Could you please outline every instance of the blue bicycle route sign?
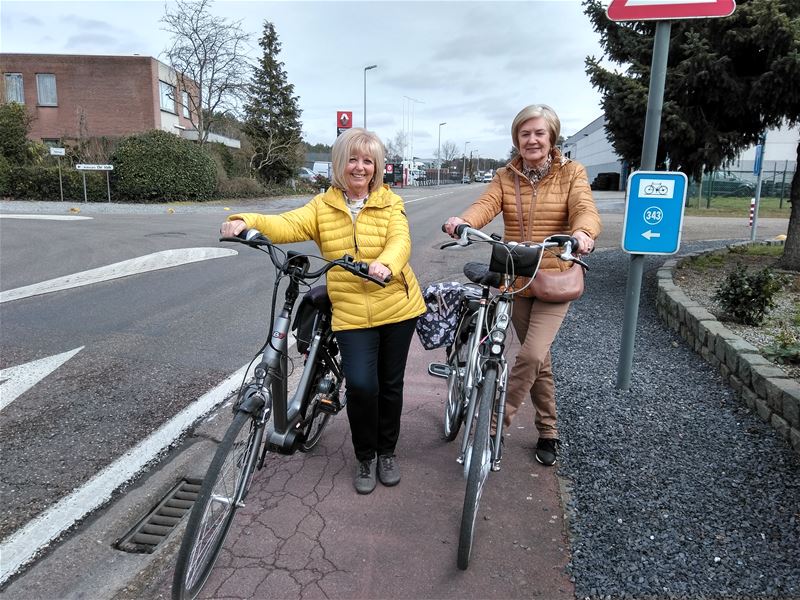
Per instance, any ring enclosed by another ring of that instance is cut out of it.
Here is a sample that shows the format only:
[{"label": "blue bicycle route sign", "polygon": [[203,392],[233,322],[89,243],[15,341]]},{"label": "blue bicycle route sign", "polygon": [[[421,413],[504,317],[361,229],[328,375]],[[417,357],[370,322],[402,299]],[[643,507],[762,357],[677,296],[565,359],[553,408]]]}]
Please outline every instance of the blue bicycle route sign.
[{"label": "blue bicycle route sign", "polygon": [[687,186],[687,176],[680,172],[654,171],[636,171],[629,176],[626,195],[626,204],[622,235],[622,249],[628,253],[639,254],[675,254],[679,248]]}]

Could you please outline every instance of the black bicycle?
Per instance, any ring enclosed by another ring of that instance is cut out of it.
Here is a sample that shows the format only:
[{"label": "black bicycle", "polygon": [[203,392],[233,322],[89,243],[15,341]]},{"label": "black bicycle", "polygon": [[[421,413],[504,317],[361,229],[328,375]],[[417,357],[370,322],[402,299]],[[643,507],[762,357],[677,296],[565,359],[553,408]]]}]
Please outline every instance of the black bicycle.
[{"label": "black bicycle", "polygon": [[[195,598],[206,582],[222,547],[237,509],[243,507],[255,470],[263,467],[267,453],[292,454],[298,450],[307,452],[317,444],[329,419],[344,407],[339,398],[343,377],[337,345],[331,327],[331,305],[324,286],[309,289],[304,296],[292,327],[292,313],[302,287],[308,287],[331,269],[339,267],[382,286],[386,283],[368,274],[368,265],[347,256],[332,261],[291,251],[284,252],[256,230],[248,230],[239,238],[223,238],[219,241],[243,243],[268,254],[276,270],[270,316],[269,337],[255,356],[261,360],[254,368],[252,380],[243,383],[233,407],[233,419],[211,462],[190,515],[178,555],[172,589],[173,599]],[[296,328],[297,347],[305,356],[304,367],[294,395],[289,399],[287,379],[289,331]],[[275,318],[280,282],[288,278],[283,307]],[[310,270],[311,258],[326,261],[325,265],[314,271]]]}]

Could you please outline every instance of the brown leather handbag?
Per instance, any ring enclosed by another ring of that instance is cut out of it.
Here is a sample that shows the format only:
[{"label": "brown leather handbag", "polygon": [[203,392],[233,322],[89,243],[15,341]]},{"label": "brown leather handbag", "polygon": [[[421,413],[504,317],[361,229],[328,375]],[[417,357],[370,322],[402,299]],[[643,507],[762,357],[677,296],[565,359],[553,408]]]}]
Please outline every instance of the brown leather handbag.
[{"label": "brown leather handbag", "polygon": [[[576,263],[569,268],[563,271],[539,270],[531,283],[520,295],[527,296],[532,296],[542,301],[552,303],[562,303],[578,299],[584,292],[584,268]],[[515,174],[515,190],[517,210],[523,241],[526,237],[525,226],[523,219],[520,190],[519,176]],[[529,278],[518,277],[515,281],[514,288],[519,289],[528,284]],[[535,196],[533,196],[530,215],[533,215]]]}]

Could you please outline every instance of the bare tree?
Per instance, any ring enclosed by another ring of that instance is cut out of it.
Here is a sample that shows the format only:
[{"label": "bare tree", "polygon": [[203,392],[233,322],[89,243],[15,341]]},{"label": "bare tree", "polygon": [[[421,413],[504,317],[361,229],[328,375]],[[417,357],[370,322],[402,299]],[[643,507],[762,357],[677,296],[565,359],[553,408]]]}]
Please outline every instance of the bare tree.
[{"label": "bare tree", "polygon": [[212,125],[220,116],[235,112],[243,95],[250,68],[245,55],[249,36],[241,28],[241,21],[229,23],[224,19],[211,15],[209,11],[213,0],[174,0],[175,8],[171,13],[167,8],[161,22],[165,24],[164,30],[173,35],[172,44],[164,53],[170,66],[175,70],[178,86],[175,92],[178,97],[174,99],[177,105],[188,108],[190,121],[197,130],[201,146],[206,142]]},{"label": "bare tree", "polygon": [[457,156],[458,148],[454,142],[448,140],[442,144],[441,151],[442,160],[445,162],[448,162],[452,160]]},{"label": "bare tree", "polygon": [[386,150],[387,158],[394,160],[400,160],[404,159],[407,146],[407,134],[401,131],[398,131],[393,139],[389,140],[386,144]]}]

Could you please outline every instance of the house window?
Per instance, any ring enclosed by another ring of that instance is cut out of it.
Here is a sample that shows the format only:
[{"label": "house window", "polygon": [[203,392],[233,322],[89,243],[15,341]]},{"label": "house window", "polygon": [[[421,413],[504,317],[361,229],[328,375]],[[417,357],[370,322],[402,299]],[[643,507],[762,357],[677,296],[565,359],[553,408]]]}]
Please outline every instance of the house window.
[{"label": "house window", "polygon": [[183,116],[188,119],[190,119],[189,95],[187,91],[185,91],[183,91],[182,96]]},{"label": "house window", "polygon": [[175,87],[163,81],[159,81],[160,105],[161,110],[167,111],[175,114]]},{"label": "house window", "polygon": [[54,74],[36,74],[38,101],[39,106],[58,106],[56,86],[56,78]]},{"label": "house window", "polygon": [[23,79],[21,73],[5,73],[6,102],[16,102],[20,104],[24,104],[24,96]]}]

